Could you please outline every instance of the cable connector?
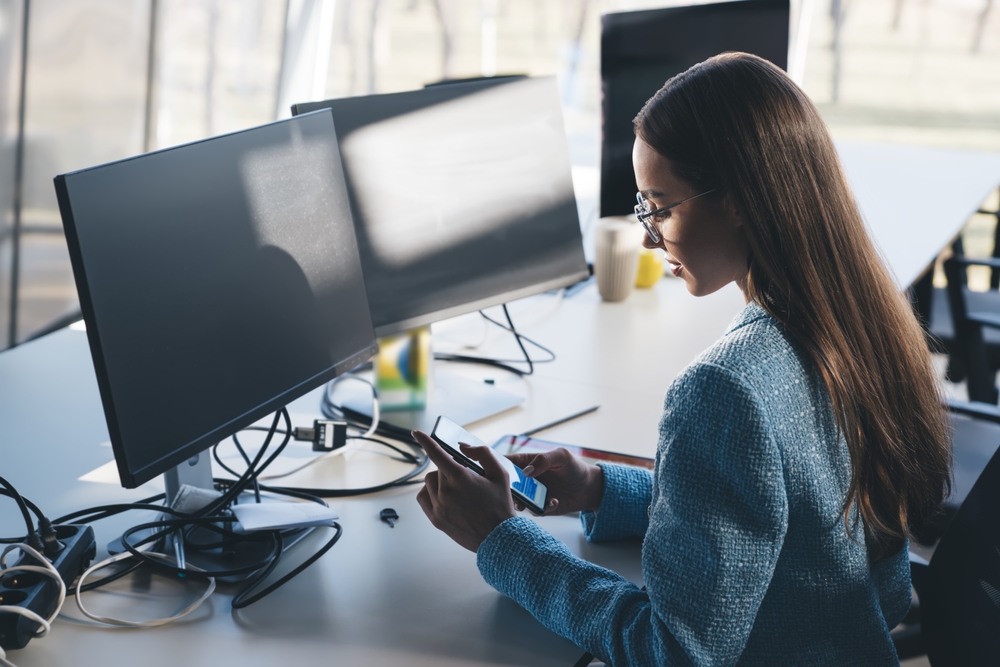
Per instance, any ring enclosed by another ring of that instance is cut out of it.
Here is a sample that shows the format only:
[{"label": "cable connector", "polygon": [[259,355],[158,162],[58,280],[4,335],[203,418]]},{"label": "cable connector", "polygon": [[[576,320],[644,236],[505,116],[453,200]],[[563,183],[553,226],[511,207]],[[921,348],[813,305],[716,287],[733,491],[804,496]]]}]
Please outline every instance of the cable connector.
[{"label": "cable connector", "polygon": [[39,518],[38,523],[38,531],[43,547],[44,554],[52,561],[65,549],[65,545],[58,539],[57,533],[50,520],[44,516]]},{"label": "cable connector", "polygon": [[314,420],[313,428],[294,428],[293,435],[296,440],[312,442],[312,451],[325,452],[330,452],[345,446],[347,441],[347,422],[331,420]]},{"label": "cable connector", "polygon": [[44,551],[44,545],[42,540],[38,533],[39,532],[32,532],[27,535],[26,539],[26,543],[31,547],[37,551],[40,552]]}]

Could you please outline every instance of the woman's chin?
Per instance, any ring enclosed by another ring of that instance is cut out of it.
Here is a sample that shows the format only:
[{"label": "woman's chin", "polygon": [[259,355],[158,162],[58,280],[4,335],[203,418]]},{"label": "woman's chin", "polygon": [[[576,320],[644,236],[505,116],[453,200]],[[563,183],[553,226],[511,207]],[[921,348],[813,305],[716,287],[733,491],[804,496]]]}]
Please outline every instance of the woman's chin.
[{"label": "woman's chin", "polygon": [[716,283],[706,283],[697,281],[689,274],[682,272],[679,277],[684,280],[687,291],[693,296],[698,297],[702,297],[710,295],[720,290],[732,281]]}]

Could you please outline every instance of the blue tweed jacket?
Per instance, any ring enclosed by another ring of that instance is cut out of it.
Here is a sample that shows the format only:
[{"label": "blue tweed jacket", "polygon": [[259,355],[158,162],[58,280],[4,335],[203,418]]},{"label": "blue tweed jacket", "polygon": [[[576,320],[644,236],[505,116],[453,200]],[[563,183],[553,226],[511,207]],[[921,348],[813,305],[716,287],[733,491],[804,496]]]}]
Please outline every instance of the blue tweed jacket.
[{"label": "blue tweed jacket", "polygon": [[841,511],[851,475],[846,443],[838,436],[827,393],[812,366],[787,339],[779,323],[753,303],[740,314],[721,340],[697,359],[672,383],[666,395],[654,472],[605,464],[605,494],[598,512],[582,514],[585,536],[596,541],[643,535],[644,591],[612,572],[578,558],[533,521],[522,517],[509,519],[496,528],[478,549],[477,562],[485,581],[523,606],[550,629],[568,638],[611,665],[899,665],[888,631],[905,615],[911,598],[907,551],[870,565],[860,525],[849,535]]}]

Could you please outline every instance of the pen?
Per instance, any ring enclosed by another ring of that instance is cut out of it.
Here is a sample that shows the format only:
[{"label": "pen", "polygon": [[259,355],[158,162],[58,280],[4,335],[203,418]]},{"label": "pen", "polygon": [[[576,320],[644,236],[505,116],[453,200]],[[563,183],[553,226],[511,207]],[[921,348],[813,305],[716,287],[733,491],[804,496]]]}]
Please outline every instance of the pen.
[{"label": "pen", "polygon": [[595,411],[599,409],[599,405],[594,406],[552,422],[546,424],[526,431],[518,435],[521,436],[530,436],[540,432],[554,427]]}]

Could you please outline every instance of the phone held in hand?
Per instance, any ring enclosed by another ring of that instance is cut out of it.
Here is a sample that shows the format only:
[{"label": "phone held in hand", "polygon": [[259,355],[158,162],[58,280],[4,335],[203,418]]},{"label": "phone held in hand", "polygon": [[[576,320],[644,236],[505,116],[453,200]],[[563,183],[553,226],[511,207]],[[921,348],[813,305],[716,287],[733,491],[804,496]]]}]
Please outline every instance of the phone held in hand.
[{"label": "phone held in hand", "polygon": [[[459,445],[463,443],[472,446],[487,446],[483,442],[456,423],[443,416],[439,416],[431,433],[431,437],[457,461],[479,475],[486,476],[480,464],[462,453]],[[537,515],[542,515],[547,502],[547,488],[535,479],[526,476],[521,469],[504,456],[497,457],[507,471],[510,478],[511,493],[515,501]]]}]

